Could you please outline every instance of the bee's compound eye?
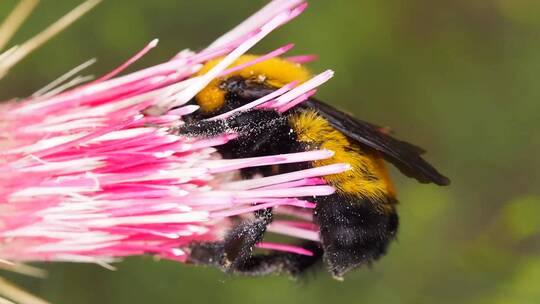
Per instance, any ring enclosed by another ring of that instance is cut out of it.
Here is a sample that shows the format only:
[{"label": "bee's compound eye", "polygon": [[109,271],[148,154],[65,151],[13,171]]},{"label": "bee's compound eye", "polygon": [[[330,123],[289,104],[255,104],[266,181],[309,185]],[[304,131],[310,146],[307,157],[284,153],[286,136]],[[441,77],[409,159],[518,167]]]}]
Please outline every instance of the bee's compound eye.
[{"label": "bee's compound eye", "polygon": [[245,79],[237,76],[235,77],[231,77],[226,79],[219,83],[219,88],[222,90],[232,93],[237,93],[245,87]]}]

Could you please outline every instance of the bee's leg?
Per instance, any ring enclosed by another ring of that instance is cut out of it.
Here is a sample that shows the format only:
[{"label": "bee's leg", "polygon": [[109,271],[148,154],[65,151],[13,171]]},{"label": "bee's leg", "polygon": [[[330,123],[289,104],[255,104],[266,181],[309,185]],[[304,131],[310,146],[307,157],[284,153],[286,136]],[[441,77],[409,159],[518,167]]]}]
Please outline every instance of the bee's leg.
[{"label": "bee's leg", "polygon": [[190,252],[188,257],[187,262],[188,263],[199,265],[221,267],[225,264],[224,249],[223,242],[198,242],[190,245],[189,248]]},{"label": "bee's leg", "polygon": [[272,221],[273,217],[271,208],[256,211],[254,220],[247,221],[239,224],[230,231],[223,241],[211,243],[196,243],[191,246],[191,251],[188,262],[205,265],[218,266],[226,271],[235,269],[241,267],[252,255],[252,251],[256,244],[262,240],[268,224]]},{"label": "bee's leg", "polygon": [[256,244],[262,241],[268,225],[273,221],[273,213],[271,208],[255,211],[255,220],[240,224],[233,228],[225,239],[224,242],[224,250],[226,261],[231,264],[227,268],[234,269],[240,267],[250,259],[254,248]]},{"label": "bee's leg", "polygon": [[265,110],[254,109],[237,113],[225,119],[211,120],[202,120],[186,119],[185,124],[179,127],[172,129],[171,132],[177,134],[183,134],[196,137],[210,137],[232,132],[236,133],[241,137],[246,137],[248,140],[258,135],[269,133],[276,133],[280,126],[288,125],[285,117],[278,112],[271,110]]},{"label": "bee's leg", "polygon": [[185,124],[179,127],[171,128],[170,132],[174,134],[178,134],[190,136],[195,137],[213,137],[225,133],[229,130],[228,125],[226,120],[198,120],[196,121],[185,121]]},{"label": "bee's leg", "polygon": [[272,221],[272,213],[270,209],[261,210],[256,216],[258,218],[254,221],[238,224],[222,242],[208,243],[196,243],[191,246],[191,250],[188,262],[201,265],[214,266],[218,267],[227,272],[238,274],[254,276],[261,276],[273,273],[286,273],[293,277],[297,277],[322,259],[323,252],[320,243],[316,242],[306,242],[301,246],[305,249],[313,253],[311,256],[291,253],[279,252],[274,252],[267,254],[259,254],[253,255],[253,249],[257,243],[261,241],[267,226]]},{"label": "bee's leg", "polygon": [[213,266],[222,268],[224,271],[237,274],[252,276],[260,276],[285,273],[294,278],[299,277],[322,260],[323,252],[320,243],[311,241],[303,244],[301,247],[312,252],[312,256],[291,253],[279,252],[274,252],[266,254],[261,254],[251,255],[246,259],[241,262],[225,265],[224,250],[224,242],[212,243],[199,243],[192,246],[189,262],[200,265]]},{"label": "bee's leg", "polygon": [[266,254],[261,254],[253,255],[242,263],[230,269],[231,272],[244,275],[255,276],[262,276],[277,273],[277,274],[284,273],[288,274],[293,278],[297,278],[320,261],[323,254],[322,249],[319,243],[310,241],[303,244],[301,247],[313,253],[311,256],[291,253],[279,252],[274,252]]}]

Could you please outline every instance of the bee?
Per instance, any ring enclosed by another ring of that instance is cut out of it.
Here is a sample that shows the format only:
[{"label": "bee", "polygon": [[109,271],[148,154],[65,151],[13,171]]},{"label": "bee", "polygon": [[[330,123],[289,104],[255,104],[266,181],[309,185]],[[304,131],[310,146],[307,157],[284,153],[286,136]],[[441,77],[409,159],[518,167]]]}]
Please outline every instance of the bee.
[{"label": "bee", "polygon": [[[425,151],[415,145],[393,138],[382,128],[355,118],[327,104],[312,98],[283,113],[266,109],[252,109],[222,120],[207,120],[203,119],[232,110],[266,95],[293,81],[305,82],[312,75],[304,66],[279,58],[272,58],[214,80],[193,99],[200,107],[200,111],[187,119],[185,124],[176,131],[186,135],[207,137],[230,131],[236,132],[239,137],[218,149],[224,158],[239,158],[324,149],[333,151],[334,155],[328,159],[309,162],[299,165],[279,165],[241,171],[243,176],[249,177],[255,174],[268,175],[306,168],[323,166],[335,163],[349,163],[352,169],[343,173],[324,176],[324,180],[335,188],[336,192],[329,196],[309,198],[317,204],[312,216],[320,231],[320,242],[306,242],[300,245],[313,253],[312,257],[292,253],[274,252],[254,255],[253,248],[261,240],[273,218],[272,208],[256,212],[254,220],[244,220],[233,227],[222,241],[191,244],[189,263],[217,266],[228,272],[250,275],[264,275],[276,272],[282,272],[297,276],[322,259],[333,277],[341,280],[345,273],[360,266],[370,264],[384,255],[390,242],[396,237],[398,222],[396,192],[384,162],[391,162],[404,174],[421,182],[447,185],[451,182],[421,157]],[[232,65],[240,65],[258,57],[254,55],[243,55]],[[218,63],[220,58],[205,64],[199,74],[204,74]]]}]

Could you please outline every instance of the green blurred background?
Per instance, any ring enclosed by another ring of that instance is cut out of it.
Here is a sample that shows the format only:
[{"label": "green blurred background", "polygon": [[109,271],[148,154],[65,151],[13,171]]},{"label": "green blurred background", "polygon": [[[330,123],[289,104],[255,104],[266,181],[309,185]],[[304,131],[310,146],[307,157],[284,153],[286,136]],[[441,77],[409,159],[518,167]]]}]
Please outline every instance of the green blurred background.
[{"label": "green blurred background", "polygon": [[[42,266],[50,271],[49,279],[43,280],[7,275],[12,280],[54,303],[442,303],[540,303],[540,76],[540,0],[392,0],[324,1],[313,1],[303,16],[278,30],[254,49],[262,53],[289,42],[297,43],[291,54],[316,53],[321,59],[310,65],[315,72],[332,67],[337,76],[319,91],[320,98],[350,111],[363,119],[392,127],[397,135],[425,147],[429,152],[427,157],[452,179],[453,185],[445,188],[419,184],[394,173],[400,196],[400,232],[388,255],[372,267],[359,270],[349,275],[344,282],[333,281],[324,270],[302,282],[294,283],[283,277],[251,278],[229,277],[213,269],[196,268],[165,261],[156,262],[149,258],[133,258],[117,265],[118,271],[113,272],[94,265],[58,264]],[[98,75],[106,72],[156,37],[160,38],[160,46],[135,65],[132,70],[166,60],[182,48],[200,49],[263,5],[265,1],[185,1],[149,0],[110,1],[102,3],[88,15],[14,68],[0,84],[0,99],[28,95],[69,69],[90,58],[97,57],[99,61],[90,71]],[[24,41],[80,2],[69,0],[44,0],[15,37],[15,44]],[[0,18],[4,17],[17,1],[0,1]]]}]

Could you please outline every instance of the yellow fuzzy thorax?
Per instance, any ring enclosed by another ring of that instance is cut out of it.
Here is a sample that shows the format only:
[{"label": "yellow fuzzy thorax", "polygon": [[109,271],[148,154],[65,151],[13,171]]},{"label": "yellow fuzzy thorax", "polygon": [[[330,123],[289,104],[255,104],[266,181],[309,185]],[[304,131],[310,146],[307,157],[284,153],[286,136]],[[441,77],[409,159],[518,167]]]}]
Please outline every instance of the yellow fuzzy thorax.
[{"label": "yellow fuzzy thorax", "polygon": [[304,143],[313,148],[331,150],[336,154],[331,158],[312,162],[315,167],[338,163],[347,163],[351,165],[351,169],[343,173],[324,176],[324,179],[333,186],[340,192],[351,195],[360,196],[375,201],[385,202],[387,198],[395,198],[395,190],[393,185],[389,178],[389,175],[382,158],[372,152],[363,151],[358,145],[351,144],[347,138],[340,132],[335,129],[323,118],[314,111],[305,111],[297,114],[291,118],[291,124],[297,135],[299,141]]},{"label": "yellow fuzzy thorax", "polygon": [[[230,77],[237,76],[266,84],[272,87],[279,88],[293,81],[305,82],[311,77],[311,73],[302,65],[279,58],[272,58],[256,64],[255,64],[220,78],[216,78],[197,94],[196,99],[199,106],[203,113],[210,113],[216,111],[224,105],[226,92],[219,87],[220,83],[224,80]],[[223,58],[219,58],[210,61],[205,64],[196,75],[203,75],[220,62]],[[256,55],[243,55],[232,64],[231,67],[243,64],[260,57]]]}]

